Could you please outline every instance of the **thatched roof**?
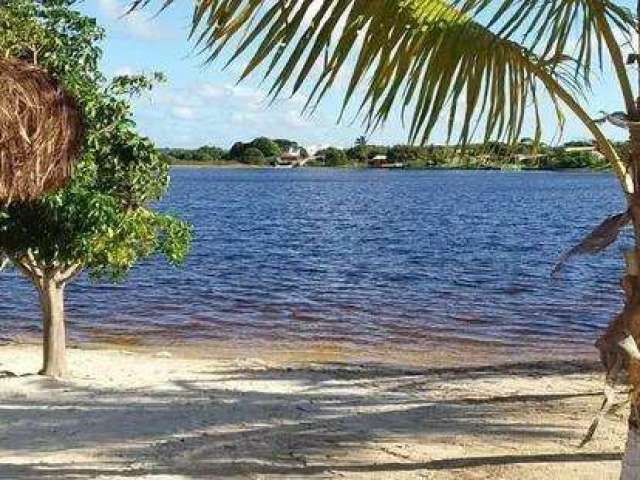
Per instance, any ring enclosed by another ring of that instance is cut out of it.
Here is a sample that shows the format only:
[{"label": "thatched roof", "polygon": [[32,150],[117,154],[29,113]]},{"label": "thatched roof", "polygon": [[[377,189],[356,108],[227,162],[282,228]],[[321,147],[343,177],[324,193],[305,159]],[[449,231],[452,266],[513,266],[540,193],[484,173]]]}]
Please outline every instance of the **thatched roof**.
[{"label": "thatched roof", "polygon": [[71,175],[73,163],[80,150],[83,136],[82,120],[75,101],[42,69],[25,62],[0,58],[0,203],[30,200],[62,186]]}]

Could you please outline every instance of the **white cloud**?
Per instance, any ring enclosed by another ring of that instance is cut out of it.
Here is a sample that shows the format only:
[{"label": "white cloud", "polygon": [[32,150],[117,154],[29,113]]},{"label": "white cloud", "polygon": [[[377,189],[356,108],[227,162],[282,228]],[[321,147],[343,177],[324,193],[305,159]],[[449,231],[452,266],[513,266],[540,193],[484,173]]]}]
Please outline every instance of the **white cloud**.
[{"label": "white cloud", "polygon": [[219,85],[211,83],[200,83],[198,84],[193,84],[183,88],[166,88],[158,89],[154,95],[154,100],[157,104],[187,106],[205,109],[213,108],[217,105],[232,103],[236,104],[244,109],[257,110],[263,109],[266,105],[267,95],[261,90],[249,87],[230,85],[227,84]]},{"label": "white cloud", "polygon": [[226,86],[227,90],[235,97],[247,99],[253,101],[264,101],[266,98],[266,94],[260,90],[255,88],[238,85],[231,86]]},{"label": "white cloud", "polygon": [[198,115],[194,109],[190,107],[184,106],[176,106],[171,109],[171,113],[175,118],[183,120],[192,120],[196,119]]},{"label": "white cloud", "polygon": [[234,112],[231,116],[231,120],[232,124],[237,125],[241,125],[254,124],[259,123],[260,117],[261,116],[254,113],[240,112]]},{"label": "white cloud", "polygon": [[210,99],[215,99],[224,97],[227,93],[227,89],[223,86],[216,85],[209,83],[202,83],[198,88],[199,93],[203,98]]},{"label": "white cloud", "polygon": [[292,128],[305,128],[312,127],[316,124],[311,118],[303,116],[300,111],[294,110],[288,110],[284,115],[284,124]]},{"label": "white cloud", "polygon": [[259,136],[275,138],[289,138],[304,144],[320,145],[327,141],[343,143],[342,136],[346,137],[349,145],[357,132],[347,133],[348,128],[335,129],[335,117],[326,120],[320,112],[311,116],[302,114],[302,108],[308,98],[302,93],[289,98],[281,98],[271,104],[266,92],[260,88],[249,85],[240,85],[224,82],[201,81],[179,86],[163,86],[151,93],[152,106],[145,100],[138,101],[137,117],[144,132],[162,146],[194,147],[204,144],[213,144],[228,147],[235,141],[248,141]]}]

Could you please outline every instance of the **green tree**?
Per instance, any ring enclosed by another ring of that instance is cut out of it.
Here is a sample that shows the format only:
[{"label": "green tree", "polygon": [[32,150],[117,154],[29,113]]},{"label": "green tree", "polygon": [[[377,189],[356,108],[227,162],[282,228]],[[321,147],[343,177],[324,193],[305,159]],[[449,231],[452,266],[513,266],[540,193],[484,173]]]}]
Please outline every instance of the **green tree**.
[{"label": "green tree", "polygon": [[191,235],[189,226],[171,216],[154,212],[148,205],[162,196],[168,186],[168,166],[151,142],[137,134],[131,116],[130,97],[148,89],[163,77],[118,77],[108,82],[98,70],[101,53],[98,42],[103,36],[103,30],[92,20],[72,9],[74,1],[52,0],[40,3],[29,0],[6,0],[0,9],[0,52],[41,64],[68,89],[83,110],[86,129],[84,152],[71,182],[61,191],[30,203],[14,203],[0,210],[0,250],[33,284],[38,291],[43,315],[43,375],[64,376],[66,372],[64,291],[67,284],[85,270],[93,277],[119,281],[140,258],[161,253],[173,264],[182,262],[188,251]]},{"label": "green tree", "polygon": [[204,162],[218,162],[223,159],[225,155],[225,151],[220,148],[206,145],[199,148],[194,152],[197,161]]},{"label": "green tree", "polygon": [[242,142],[237,142],[235,143],[234,143],[229,151],[229,158],[233,160],[241,160],[247,145]]},{"label": "green tree", "polygon": [[264,164],[265,157],[262,151],[254,147],[250,147],[243,151],[243,156],[242,158],[244,162],[254,165],[260,165]]},{"label": "green tree", "polygon": [[371,147],[364,145],[357,145],[349,149],[348,149],[346,153],[349,158],[358,162],[366,162],[371,155]]},{"label": "green tree", "polygon": [[389,148],[388,146],[378,145],[371,145],[367,148],[369,148],[369,158],[375,157],[375,156],[379,155],[383,155],[388,156],[389,152]]},{"label": "green tree", "polygon": [[568,141],[563,144],[563,147],[586,147],[593,146],[594,142],[593,141],[585,140],[575,140],[573,141]]},{"label": "green tree", "polygon": [[404,145],[396,145],[389,150],[389,160],[396,162],[403,162],[414,168],[422,168],[436,165],[435,164],[435,158],[429,154],[426,148],[420,146]]},{"label": "green tree", "polygon": [[273,141],[277,144],[281,152],[285,152],[291,149],[295,150],[298,149],[300,150],[300,154],[302,158],[308,158],[309,154],[305,148],[299,145],[299,143],[291,140],[285,139],[274,139]]},{"label": "green tree", "polygon": [[168,148],[160,149],[160,151],[166,158],[169,163],[178,161],[183,162],[208,163],[220,163],[228,159],[228,153],[224,150],[220,148],[212,146],[203,146],[196,149]]},{"label": "green tree", "polygon": [[321,152],[321,154],[325,160],[324,162],[325,166],[334,167],[347,165],[350,162],[345,152],[341,149],[330,147]]},{"label": "green tree", "polygon": [[275,142],[268,138],[264,137],[259,137],[254,140],[250,143],[250,147],[261,151],[263,156],[267,158],[275,157],[280,155],[281,151],[279,147]]},{"label": "green tree", "polygon": [[567,152],[562,149],[560,149],[551,155],[547,166],[560,169],[569,168],[605,168],[607,164],[605,160],[599,156],[591,152]]}]

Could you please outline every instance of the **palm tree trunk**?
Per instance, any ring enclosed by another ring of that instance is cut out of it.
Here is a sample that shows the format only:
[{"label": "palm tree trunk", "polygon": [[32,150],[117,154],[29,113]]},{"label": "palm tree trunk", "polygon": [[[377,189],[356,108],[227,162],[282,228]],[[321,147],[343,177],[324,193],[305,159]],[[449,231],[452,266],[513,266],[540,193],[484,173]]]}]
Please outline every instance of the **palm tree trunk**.
[{"label": "palm tree trunk", "polygon": [[[626,307],[633,311],[639,308],[640,302],[640,204],[638,198],[640,155],[640,130],[633,125],[630,129],[630,155],[629,162],[635,186],[633,194],[629,196],[629,202],[634,232],[635,250],[628,254],[624,284]],[[628,432],[620,479],[625,480],[640,480],[640,418],[638,414],[639,399],[633,396],[630,408],[630,415],[628,423]],[[639,378],[637,361],[629,360],[627,375],[630,382],[636,388],[640,387],[637,383]],[[639,327],[634,324],[635,315],[631,315],[628,322],[625,326],[627,334],[633,334],[636,343],[640,344]]]},{"label": "palm tree trunk", "polygon": [[620,479],[623,480],[636,480],[640,479],[640,430],[638,427],[638,417],[633,406],[632,407],[632,413],[629,421],[628,434],[624,457],[622,463],[622,467]]},{"label": "palm tree trunk", "polygon": [[67,371],[66,354],[66,337],[64,311],[64,284],[60,285],[57,281],[46,278],[36,285],[39,292],[43,318],[43,366],[39,373],[43,375],[55,377],[64,377]]}]

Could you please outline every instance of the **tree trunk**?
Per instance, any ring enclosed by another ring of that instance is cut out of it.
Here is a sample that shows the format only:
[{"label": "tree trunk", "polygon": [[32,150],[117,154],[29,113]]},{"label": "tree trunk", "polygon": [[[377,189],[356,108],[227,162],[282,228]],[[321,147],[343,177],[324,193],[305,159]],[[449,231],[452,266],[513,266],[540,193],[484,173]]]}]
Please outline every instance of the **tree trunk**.
[{"label": "tree trunk", "polygon": [[[629,137],[630,143],[629,162],[634,183],[634,193],[627,197],[631,213],[635,244],[634,251],[628,253],[626,257],[626,270],[623,282],[625,294],[625,309],[629,312],[625,324],[625,334],[632,336],[638,345],[640,345],[640,319],[636,312],[640,309],[640,197],[638,193],[640,185],[640,130],[636,124],[630,127]],[[628,423],[628,435],[623,459],[620,480],[640,480],[640,417],[638,416],[639,400],[637,396],[633,394],[630,409],[630,415]],[[635,388],[640,387],[640,362],[631,358],[626,358],[626,365],[627,381]]]},{"label": "tree trunk", "polygon": [[66,339],[64,309],[64,285],[59,285],[56,281],[49,279],[45,279],[38,287],[43,317],[43,367],[38,374],[54,377],[64,377],[67,371],[66,354]]}]

